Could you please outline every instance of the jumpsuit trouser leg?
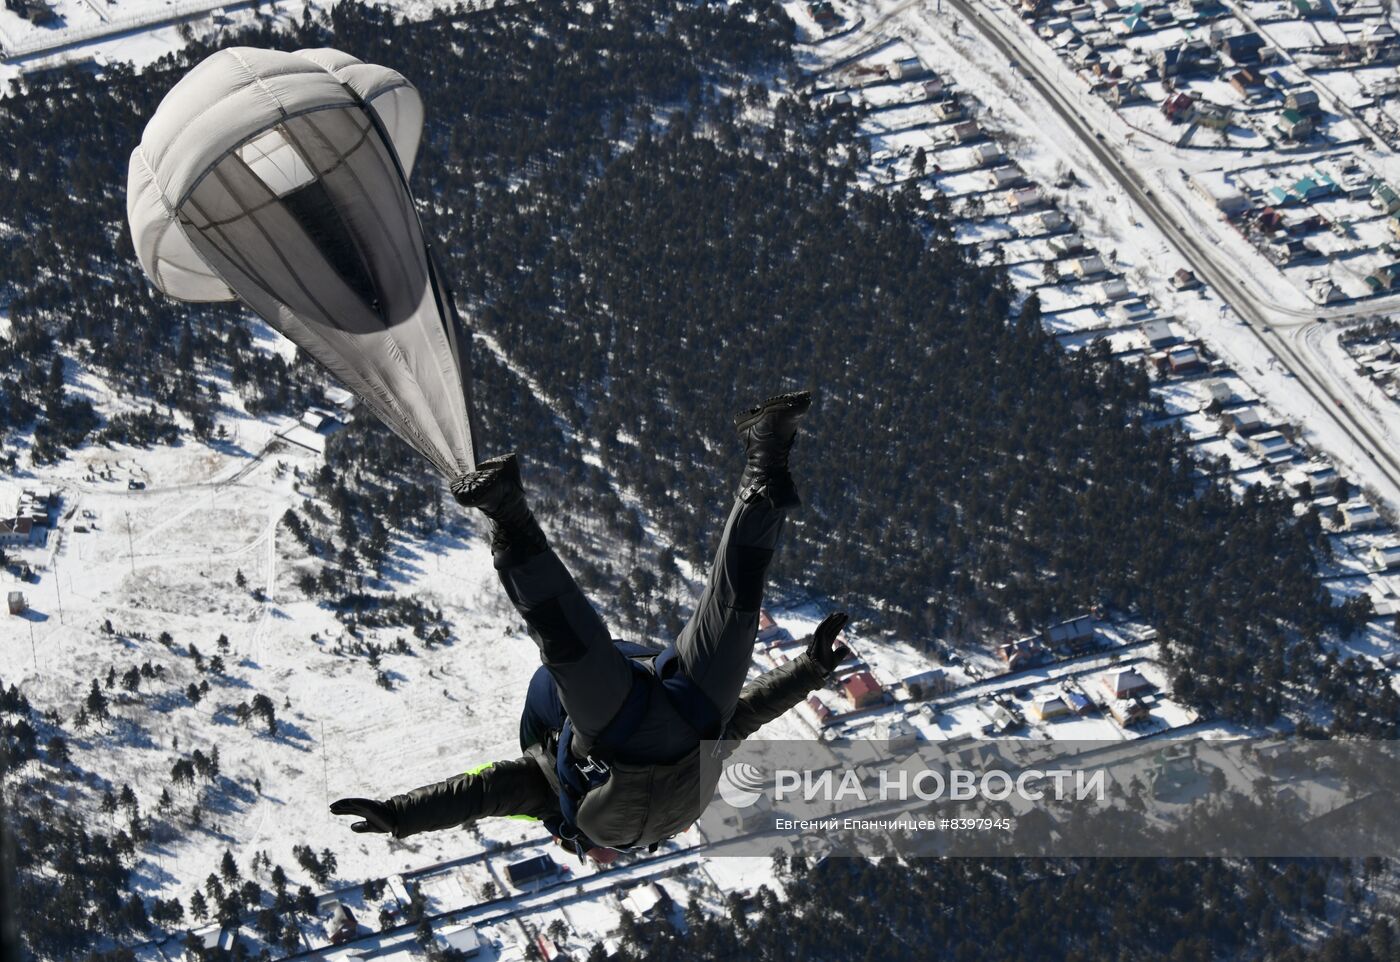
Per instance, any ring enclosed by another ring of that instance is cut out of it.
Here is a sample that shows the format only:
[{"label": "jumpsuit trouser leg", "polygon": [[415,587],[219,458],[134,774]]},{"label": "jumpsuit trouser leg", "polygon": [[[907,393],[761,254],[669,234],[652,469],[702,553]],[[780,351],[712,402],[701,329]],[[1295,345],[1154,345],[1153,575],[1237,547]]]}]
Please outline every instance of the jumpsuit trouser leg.
[{"label": "jumpsuit trouser leg", "polygon": [[579,749],[586,750],[622,706],[631,688],[634,673],[623,654],[617,649],[603,621],[552,548],[520,562],[496,566],[504,589],[528,626],[529,634],[539,648],[541,662],[555,681],[564,708],[579,738]]},{"label": "jumpsuit trouser leg", "polygon": [[707,582],[696,609],[676,641],[682,668],[719,711],[722,724],[727,725],[735,709],[750,665],[767,571],[785,523],[789,509],[775,505],[769,497],[757,497],[750,501],[736,499],[723,530]]}]

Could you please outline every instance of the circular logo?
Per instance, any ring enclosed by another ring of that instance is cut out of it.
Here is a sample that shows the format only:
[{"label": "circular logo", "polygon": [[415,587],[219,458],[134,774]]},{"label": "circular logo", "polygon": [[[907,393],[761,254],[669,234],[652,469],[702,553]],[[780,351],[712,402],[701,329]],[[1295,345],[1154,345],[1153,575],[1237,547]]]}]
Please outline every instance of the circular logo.
[{"label": "circular logo", "polygon": [[746,762],[739,762],[727,766],[722,773],[718,785],[718,790],[723,800],[732,807],[740,809],[750,807],[757,802],[768,782],[761,770]]}]

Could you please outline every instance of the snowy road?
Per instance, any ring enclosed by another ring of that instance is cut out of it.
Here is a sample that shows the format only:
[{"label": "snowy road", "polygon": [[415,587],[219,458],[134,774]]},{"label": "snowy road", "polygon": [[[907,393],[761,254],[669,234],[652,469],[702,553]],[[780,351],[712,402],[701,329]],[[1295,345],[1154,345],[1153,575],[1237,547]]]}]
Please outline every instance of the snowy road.
[{"label": "snowy road", "polygon": [[[1144,176],[1108,146],[1101,130],[1096,130],[1058,78],[1050,77],[1042,61],[1041,45],[1019,22],[1007,23],[977,0],[949,0],[950,4],[1009,62],[1016,62],[1028,85],[1080,140],[1089,153],[1166,238],[1197,275],[1207,282],[1245,323],[1264,350],[1275,358],[1315,403],[1314,412],[1352,442],[1363,456],[1351,464],[1391,505],[1400,505],[1400,461],[1387,426],[1369,415],[1350,378],[1339,379],[1315,356],[1302,350],[1273,326],[1298,328],[1303,312],[1266,301],[1211,242],[1200,237],[1199,228],[1163,201]],[[1382,305],[1369,301],[1364,311],[1354,307],[1330,313],[1319,310],[1305,323],[1316,324],[1318,315],[1339,318],[1375,313]],[[1345,461],[1344,452],[1332,451],[1333,456]],[[1351,398],[1350,403],[1338,396],[1340,391]]]}]

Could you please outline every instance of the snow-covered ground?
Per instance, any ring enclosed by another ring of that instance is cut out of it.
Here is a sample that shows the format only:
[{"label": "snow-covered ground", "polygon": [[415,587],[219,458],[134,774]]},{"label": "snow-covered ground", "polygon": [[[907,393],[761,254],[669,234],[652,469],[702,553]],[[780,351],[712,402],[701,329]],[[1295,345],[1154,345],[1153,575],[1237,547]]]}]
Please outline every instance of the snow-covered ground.
[{"label": "snow-covered ground", "polygon": [[[29,550],[39,581],[5,586],[26,594],[31,611],[0,623],[0,678],[19,683],[36,706],[72,717],[94,679],[151,660],[166,675],[113,702],[112,737],[95,727],[73,745],[76,763],[134,788],[143,810],[153,811],[174,760],[219,746],[224,790],[201,824],[144,857],[137,870],[147,891],[184,897],[231,846],[245,859],[261,848],[291,871],[293,843],[337,852],[339,881],[407,874],[422,884],[432,912],[468,911],[495,958],[525,958],[525,917],[535,932],[561,920],[581,948],[616,931],[620,894],[650,870],[642,859],[603,873],[575,862],[555,895],[494,902],[486,886],[504,894],[503,865],[550,847],[529,823],[494,820],[468,832],[431,833],[400,842],[355,835],[325,805],[341,795],[383,796],[515,753],[519,701],[537,654],[499,590],[487,551],[472,521],[462,517],[430,541],[396,538],[389,576],[396,591],[445,612],[451,642],[431,649],[401,630],[365,631],[363,639],[385,647],[386,690],[330,612],[304,596],[295,581],[307,558],[279,520],[288,507],[305,505],[307,492],[299,480],[319,463],[313,452],[274,440],[286,423],[233,416],[225,443],[149,449],[85,449],[68,462],[8,479],[5,505],[26,485],[57,486],[63,519],[44,547]],[[1336,432],[1211,291],[1174,291],[1166,280],[1179,266],[1170,243],[1127,204],[1069,131],[1030,98],[1016,73],[952,13],[937,14],[923,5],[874,0],[850,8],[852,31],[802,51],[807,67],[817,70],[895,31],[903,39],[870,55],[876,65],[913,53],[982,105],[974,116],[1085,238],[1139,296],[1150,295],[1179,331],[1204,341],[1236,368],[1227,380],[1239,401],[1261,400],[1384,494],[1397,494],[1364,472],[1365,459],[1350,439]],[[985,193],[986,219],[958,225],[959,238],[980,242],[1028,231],[1038,214],[1011,214],[967,145],[952,144],[915,82],[862,85],[864,103],[887,108],[862,121],[874,155],[892,156],[866,183],[911,176],[914,152],[926,148],[939,190],[951,195]],[[1121,655],[1112,651],[1003,678],[1004,667],[987,652],[972,652],[946,672],[957,691],[925,710],[900,698],[855,720],[856,730],[873,734],[890,718],[907,718],[929,740],[980,733],[987,720],[978,704],[1009,689],[1028,689],[1019,707],[1074,682],[1090,687]],[[1050,328],[1070,347],[1106,332],[1115,351],[1141,351],[1142,337],[1097,285],[1068,278],[1042,291]],[[720,909],[724,894],[774,882],[768,859],[703,859],[685,838],[656,865],[692,866],[677,891]],[[1167,382],[1157,391],[1201,450],[1227,459],[1240,484],[1271,481],[1258,460],[1229,439],[1209,440],[1217,425],[1203,410],[1210,395],[1196,382]],[[1101,713],[1031,722],[1023,736],[1114,741],[1196,724],[1195,715],[1163,695],[1144,729],[1126,729]],[[933,665],[923,651],[855,624],[849,641],[886,688]],[[1312,308],[1245,239],[1212,223],[1223,256],[1248,266],[1262,295],[1292,311]],[[172,26],[107,38],[71,55],[149,62],[182,41]],[[1400,577],[1366,578],[1364,555],[1378,535],[1338,536],[1336,596],[1387,585],[1400,597]],[[1020,284],[1042,284],[1056,229],[1006,249]],[[230,709],[257,692],[272,697],[280,722],[277,734],[237,724]],[[1114,125],[1106,113],[1103,126],[1121,149],[1152,169],[1157,144]],[[816,721],[797,710],[764,728],[765,738],[816,738]],[[816,603],[773,614],[795,639],[810,633],[827,609]],[[1378,623],[1347,652],[1379,658],[1396,650],[1395,631]],[[110,414],[122,405],[104,385],[77,371],[73,383]],[[197,670],[189,646],[210,659],[222,634],[230,641],[223,675]],[[366,905],[353,889],[342,896],[366,924],[394,895]],[[1316,347],[1345,378],[1350,365],[1331,336]],[[1166,683],[1148,648],[1130,656],[1161,690]],[[1188,221],[1204,225],[1211,216],[1183,195],[1173,201]],[[73,27],[118,5],[73,3]],[[177,819],[186,817],[195,792],[175,787]],[[1180,186],[1180,176],[1164,161],[1155,166],[1160,184]],[[151,0],[120,0],[122,12],[161,10]],[[203,680],[212,691],[196,706],[182,692]],[[296,0],[262,9],[299,19]],[[392,935],[380,946],[388,954],[407,941]],[[1132,646],[1141,635],[1124,632],[1113,643]],[[246,10],[230,14],[234,24],[255,16]],[[410,652],[391,652],[401,634]],[[1091,97],[1085,110],[1108,111]],[[1391,408],[1377,398],[1375,418]]]},{"label": "snow-covered ground", "polygon": [[[99,67],[109,63],[128,62],[139,68],[185,46],[182,27],[204,36],[268,21],[287,26],[299,23],[308,4],[314,10],[327,9],[334,4],[320,0],[49,0],[57,17],[48,23],[36,24],[7,9],[0,9],[0,97],[8,93],[10,80],[29,72],[71,63],[93,62]],[[424,19],[439,7],[456,5],[452,0],[392,0],[387,5],[407,19]],[[465,6],[478,9],[490,6],[497,0],[472,0]]]}]

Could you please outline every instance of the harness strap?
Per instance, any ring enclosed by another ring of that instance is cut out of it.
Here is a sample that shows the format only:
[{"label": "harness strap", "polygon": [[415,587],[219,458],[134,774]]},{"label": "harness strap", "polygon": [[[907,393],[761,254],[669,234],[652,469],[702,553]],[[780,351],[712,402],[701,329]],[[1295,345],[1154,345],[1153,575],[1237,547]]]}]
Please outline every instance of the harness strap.
[{"label": "harness strap", "polygon": [[604,758],[595,757],[594,752],[617,757],[640,725],[650,706],[653,678],[659,681],[661,690],[674,709],[704,739],[718,738],[720,731],[720,713],[708,697],[681,669],[677,648],[673,643],[655,657],[650,669],[631,656],[635,651],[646,652],[639,646],[627,646],[624,652],[633,671],[632,683],[623,705],[595,739],[593,749],[581,762],[572,753],[574,730],[571,719],[565,717],[557,743],[555,766],[560,785],[559,798],[561,817],[556,824],[552,818],[545,823],[551,832],[570,844],[581,859],[589,848],[596,847],[577,827],[578,808],[585,794],[609,780],[611,770]]}]

